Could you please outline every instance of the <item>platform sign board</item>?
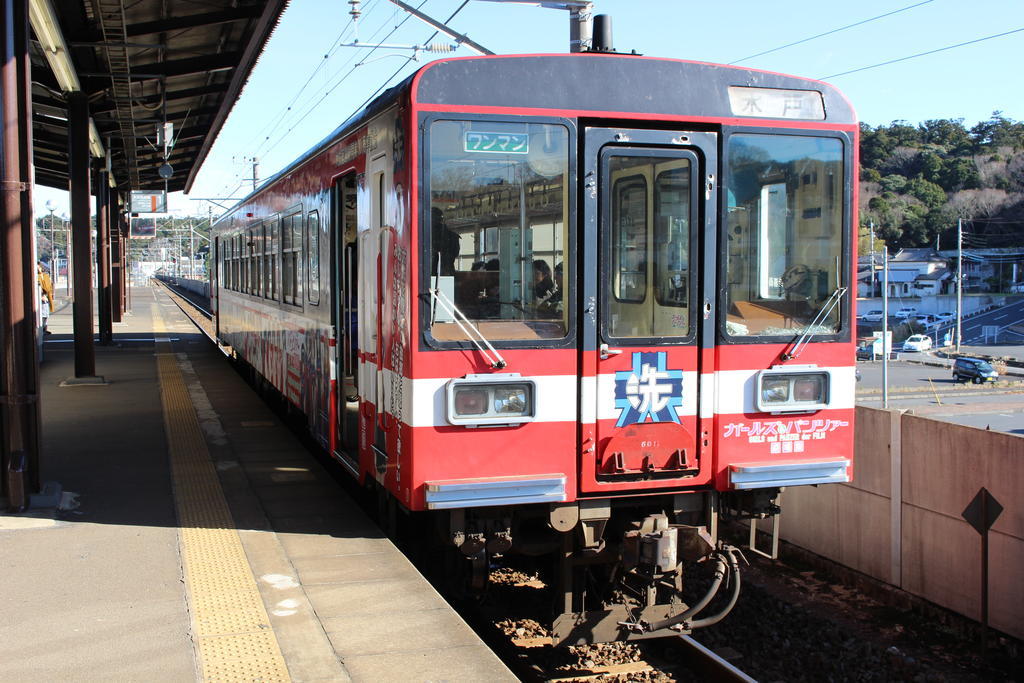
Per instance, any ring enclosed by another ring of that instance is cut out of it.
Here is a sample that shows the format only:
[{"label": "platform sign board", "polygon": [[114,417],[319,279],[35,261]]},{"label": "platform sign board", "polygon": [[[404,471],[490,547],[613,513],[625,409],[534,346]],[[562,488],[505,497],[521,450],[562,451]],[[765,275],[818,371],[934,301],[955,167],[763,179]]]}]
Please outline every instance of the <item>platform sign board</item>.
[{"label": "platform sign board", "polygon": [[132,215],[130,218],[130,236],[133,238],[141,238],[150,239],[155,237],[156,221],[156,216],[142,216]]},{"label": "platform sign board", "polygon": [[130,199],[130,213],[167,213],[167,196],[166,191],[160,191],[132,191]]}]

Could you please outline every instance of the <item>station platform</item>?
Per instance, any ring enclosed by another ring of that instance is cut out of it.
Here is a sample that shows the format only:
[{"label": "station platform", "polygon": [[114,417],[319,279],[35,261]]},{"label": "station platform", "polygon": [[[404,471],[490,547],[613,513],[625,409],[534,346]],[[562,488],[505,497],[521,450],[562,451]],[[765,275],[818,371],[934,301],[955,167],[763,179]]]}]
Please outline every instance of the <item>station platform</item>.
[{"label": "station platform", "polygon": [[517,680],[360,509],[160,289],[133,288],[131,314],[114,327],[114,345],[96,347],[96,372],[107,384],[59,386],[74,374],[71,305],[61,300],[50,319],[41,368],[41,479],[52,483],[27,514],[0,514],[0,680],[293,681],[512,681]]}]

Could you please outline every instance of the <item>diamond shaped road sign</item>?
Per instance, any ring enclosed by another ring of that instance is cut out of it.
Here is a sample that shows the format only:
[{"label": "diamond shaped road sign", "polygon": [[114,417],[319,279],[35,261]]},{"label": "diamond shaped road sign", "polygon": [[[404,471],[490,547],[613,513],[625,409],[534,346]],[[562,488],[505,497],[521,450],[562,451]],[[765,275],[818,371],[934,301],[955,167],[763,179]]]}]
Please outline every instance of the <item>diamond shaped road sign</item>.
[{"label": "diamond shaped road sign", "polygon": [[994,523],[1004,509],[995,498],[983,487],[963,511],[962,516],[979,534],[984,534]]}]

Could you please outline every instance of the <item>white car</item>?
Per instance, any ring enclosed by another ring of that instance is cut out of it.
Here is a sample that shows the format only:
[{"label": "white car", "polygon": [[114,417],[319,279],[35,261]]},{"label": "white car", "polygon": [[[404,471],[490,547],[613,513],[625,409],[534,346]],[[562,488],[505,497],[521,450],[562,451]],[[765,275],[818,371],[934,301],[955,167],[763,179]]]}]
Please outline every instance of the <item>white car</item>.
[{"label": "white car", "polygon": [[905,307],[899,309],[894,313],[894,317],[898,319],[905,320],[917,317],[917,309],[914,307]]},{"label": "white car", "polygon": [[864,321],[869,322],[881,322],[883,319],[883,311],[880,309],[874,309],[876,310],[871,310],[861,316]]},{"label": "white car", "polygon": [[941,312],[934,315],[940,323],[943,324],[951,322],[955,319],[955,313],[949,312]]},{"label": "white car", "polygon": [[931,338],[925,335],[917,334],[916,335],[912,335],[906,339],[903,345],[903,351],[926,351],[932,349],[932,342]]}]

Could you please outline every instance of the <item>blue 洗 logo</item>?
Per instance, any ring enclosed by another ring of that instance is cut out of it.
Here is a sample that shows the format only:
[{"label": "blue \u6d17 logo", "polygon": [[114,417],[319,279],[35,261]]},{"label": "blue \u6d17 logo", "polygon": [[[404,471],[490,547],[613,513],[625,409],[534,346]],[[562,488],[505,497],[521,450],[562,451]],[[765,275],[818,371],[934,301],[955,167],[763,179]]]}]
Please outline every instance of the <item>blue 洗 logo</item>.
[{"label": "blue \u6d17 logo", "polygon": [[666,369],[666,352],[634,352],[632,356],[632,370],[615,372],[615,407],[621,410],[616,427],[645,422],[680,422],[675,408],[682,405],[683,371]]}]

